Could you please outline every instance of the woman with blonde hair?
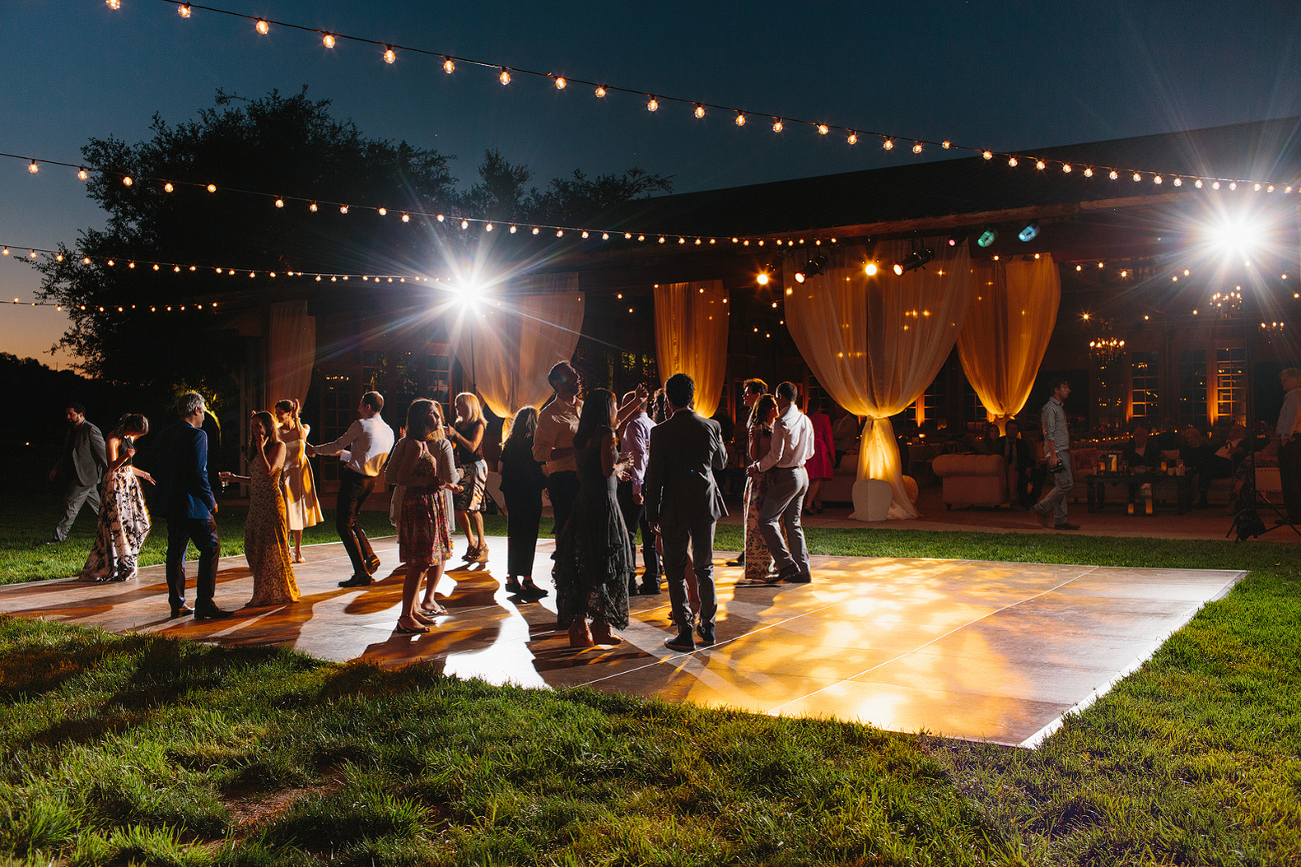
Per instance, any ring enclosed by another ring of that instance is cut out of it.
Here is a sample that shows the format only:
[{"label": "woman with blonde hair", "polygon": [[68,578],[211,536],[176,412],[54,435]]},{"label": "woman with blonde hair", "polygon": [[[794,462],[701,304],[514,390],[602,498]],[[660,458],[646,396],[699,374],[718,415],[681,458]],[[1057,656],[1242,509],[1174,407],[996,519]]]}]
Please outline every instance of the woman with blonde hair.
[{"label": "woman with blonde hair", "polygon": [[148,418],[140,414],[127,414],[121,418],[116,428],[110,432],[106,440],[107,467],[101,485],[101,502],[94,545],[80,576],[81,580],[98,582],[109,581],[123,581],[136,577],[138,554],[150,530],[150,521],[139,480],[154,483],[150,474],[132,465],[136,440],[149,432]]},{"label": "woman with blonde hair", "polygon": [[253,413],[250,422],[250,438],[247,452],[249,476],[240,476],[227,472],[220,473],[221,483],[239,482],[249,485],[249,506],[245,528],[245,556],[253,576],[253,595],[246,607],[280,605],[298,601],[300,595],[290,560],[288,522],[285,502],[280,490],[280,479],[289,447],[278,439],[276,424],[270,412],[260,411]]},{"label": "woman with blonde hair", "polygon": [[288,447],[281,479],[281,488],[287,510],[288,526],[293,538],[295,564],[305,562],[300,549],[303,529],[322,523],[323,515],[315,489],[313,472],[304,448],[311,427],[301,421],[299,400],[279,400],[273,408],[279,428],[279,439]]},{"label": "woman with blonde hair", "polygon": [[470,562],[487,563],[488,551],[484,537],[482,511],[486,491],[487,467],[482,448],[486,424],[478,398],[473,393],[463,392],[454,398],[457,417],[454,425],[447,428],[445,432],[455,448],[457,466],[461,469],[462,488],[456,499],[455,507],[457,518],[466,535],[468,548],[462,559]]},{"label": "woman with blonde hair", "polygon": [[[452,470],[448,445],[443,435],[443,422],[438,404],[428,399],[416,399],[408,409],[405,438],[391,459],[400,461],[396,483],[405,489],[398,521],[399,555],[406,568],[400,616],[395,631],[404,634],[424,634],[434,623],[432,616],[447,613],[435,600],[434,591],[445,561],[452,554],[451,526],[442,489],[455,486],[447,480]],[[421,577],[428,573],[424,603],[418,610],[415,604]]]}]

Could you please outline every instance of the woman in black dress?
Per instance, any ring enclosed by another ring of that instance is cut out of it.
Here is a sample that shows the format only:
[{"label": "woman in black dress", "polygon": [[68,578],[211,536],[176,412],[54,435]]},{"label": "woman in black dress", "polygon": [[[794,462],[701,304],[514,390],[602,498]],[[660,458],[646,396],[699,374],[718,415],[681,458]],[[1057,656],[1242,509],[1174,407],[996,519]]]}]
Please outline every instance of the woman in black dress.
[{"label": "woman in black dress", "polygon": [[557,542],[555,577],[559,625],[569,629],[571,647],[619,643],[610,628],[626,628],[628,621],[628,585],[633,573],[633,556],[627,531],[616,497],[617,482],[627,475],[631,459],[618,453],[615,431],[616,403],[612,391],[597,388],[586,396],[574,442],[579,488],[572,514]]},{"label": "woman in black dress", "polygon": [[530,599],[544,598],[549,592],[537,586],[531,578],[542,510],[542,493],[547,484],[541,464],[532,457],[533,442],[539,414],[535,407],[527,406],[517,411],[501,454],[501,487],[508,518],[508,576],[504,586],[508,592]]}]

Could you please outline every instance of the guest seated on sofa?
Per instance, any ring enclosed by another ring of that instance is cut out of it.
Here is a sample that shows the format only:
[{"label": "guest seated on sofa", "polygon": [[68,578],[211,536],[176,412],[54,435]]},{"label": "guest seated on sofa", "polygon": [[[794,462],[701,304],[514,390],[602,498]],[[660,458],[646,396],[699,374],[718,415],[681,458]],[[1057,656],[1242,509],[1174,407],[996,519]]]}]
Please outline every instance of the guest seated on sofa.
[{"label": "guest seated on sofa", "polygon": [[976,454],[985,455],[1001,454],[1001,445],[1000,441],[1002,438],[997,424],[991,422],[986,425],[984,437],[976,442],[975,449]]},{"label": "guest seated on sofa", "polygon": [[1123,459],[1131,471],[1152,470],[1159,469],[1162,459],[1162,451],[1152,439],[1146,426],[1140,424],[1135,428],[1131,442],[1123,452]]},{"label": "guest seated on sofa", "polygon": [[[1005,460],[1010,500],[1027,509],[1037,501],[1034,473],[1036,463],[1033,452],[1028,442],[1021,438],[1018,423],[1010,418],[1005,425],[1006,435],[999,438],[998,454],[1002,455]],[[1038,485],[1042,487],[1043,479],[1039,478]]]}]

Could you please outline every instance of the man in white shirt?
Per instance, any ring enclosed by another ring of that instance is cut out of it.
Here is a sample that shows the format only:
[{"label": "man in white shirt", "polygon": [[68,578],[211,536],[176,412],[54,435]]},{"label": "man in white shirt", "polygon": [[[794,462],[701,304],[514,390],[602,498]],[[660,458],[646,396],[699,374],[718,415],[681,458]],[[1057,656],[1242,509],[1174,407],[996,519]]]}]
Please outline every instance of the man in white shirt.
[{"label": "man in white shirt", "polygon": [[357,522],[362,506],[373,490],[395,441],[394,433],[380,415],[384,401],[379,392],[371,391],[364,394],[357,409],[360,418],[354,421],[342,437],[330,443],[317,446],[305,445],[307,455],[340,455],[345,464],[340,469],[340,482],[336,504],[336,529],[349,555],[353,570],[352,577],[338,584],[342,587],[360,587],[369,585],[380,564],[364,531]]},{"label": "man in white shirt", "polygon": [[619,482],[617,490],[618,500],[628,531],[631,544],[639,528],[642,535],[642,553],[644,570],[639,589],[635,577],[630,580],[630,594],[653,595],[661,592],[659,558],[655,548],[655,537],[646,519],[642,487],[649,455],[649,440],[654,423],[646,412],[646,399],[637,392],[629,392],[623,398],[621,406],[631,406],[633,415],[622,427],[620,433],[620,450],[632,458],[629,480]]},{"label": "man in white shirt", "polygon": [[552,505],[554,521],[554,535],[558,538],[577,498],[578,484],[573,442],[582,408],[582,401],[578,397],[582,382],[580,374],[567,360],[553,366],[547,379],[555,393],[555,398],[541,410],[534,437],[533,458],[544,464],[548,495]]},{"label": "man in white shirt", "polygon": [[794,383],[784,382],[778,385],[775,395],[779,414],[773,426],[770,452],[747,469],[752,478],[763,472],[769,472],[770,484],[760,507],[759,527],[777,568],[777,575],[764,583],[808,583],[812,580],[808,553],[800,519],[804,499],[809,487],[808,475],[803,466],[815,451],[813,424],[796,406],[798,392]]}]

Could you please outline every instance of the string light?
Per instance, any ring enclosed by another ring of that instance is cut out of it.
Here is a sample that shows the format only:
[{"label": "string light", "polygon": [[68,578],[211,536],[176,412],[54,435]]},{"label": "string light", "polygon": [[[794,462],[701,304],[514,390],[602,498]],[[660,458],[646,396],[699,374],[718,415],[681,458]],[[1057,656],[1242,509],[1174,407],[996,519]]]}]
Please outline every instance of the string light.
[{"label": "string light", "polygon": [[39,172],[39,167],[34,159],[29,163],[28,171],[33,174]]},{"label": "string light", "polygon": [[658,110],[659,106],[658,102],[654,96],[649,96],[647,104],[647,110],[650,112],[655,112]]},{"label": "string light", "polygon": [[1017,157],[1013,156],[1008,158],[1008,165],[1012,167],[1017,167],[1018,163]]},{"label": "string light", "polygon": [[115,10],[120,10],[120,0],[106,0],[106,4],[110,9]]},{"label": "string light", "polygon": [[85,168],[79,168],[77,176],[79,180],[87,180],[88,174]]},{"label": "string light", "polygon": [[784,127],[782,119],[779,118],[775,120],[772,126],[772,130],[776,133],[781,133]]},{"label": "string light", "polygon": [[331,33],[325,33],[322,39],[323,45],[327,48],[334,48],[336,44],[336,39]]},{"label": "string light", "polygon": [[853,145],[857,143],[858,139],[857,134],[852,131],[847,138],[847,144]]},{"label": "string light", "polygon": [[892,150],[894,147],[894,141],[890,138],[886,138],[883,143],[883,149],[888,150]]},{"label": "string light", "polygon": [[[908,138],[914,140],[913,151],[919,155],[926,144],[937,144],[945,150],[958,148],[978,153],[986,160],[992,159],[993,151],[965,145],[957,145],[947,138],[941,142],[934,142],[919,138],[882,133],[872,133],[886,139],[885,149],[891,149],[895,138]],[[338,39],[346,39],[384,47],[388,62],[393,62],[389,55],[395,48],[372,39],[344,34],[327,34],[315,28],[298,24],[278,22],[283,26],[313,33],[321,33],[328,48]],[[269,32],[270,22],[265,19],[216,7],[204,6],[204,10],[254,22],[256,30],[263,35]],[[402,50],[441,59],[445,71],[451,73],[456,65],[449,55],[425,49],[403,46]],[[501,84],[509,84],[512,72],[506,67],[480,60],[459,58],[462,62],[498,70]],[[516,69],[516,73],[549,79],[558,89],[564,89],[571,81],[553,73]],[[595,96],[603,99],[610,90],[631,94],[645,92],[634,88],[616,87],[590,82],[581,82],[595,86]],[[825,136],[831,127],[825,123],[798,119],[797,123],[806,124]],[[663,97],[672,101],[690,104],[700,108],[705,104],[699,101],[678,97]],[[111,9],[120,9],[120,0],[106,0]],[[189,4],[182,4],[179,8],[183,17],[188,17]],[[1054,159],[1042,159],[1038,162],[1062,165],[1063,161]],[[783,121],[778,118],[773,127],[775,132],[782,131]],[[1271,191],[1272,185],[1263,185],[1264,189]],[[1086,171],[1083,176],[1092,177],[1091,171]],[[729,109],[741,114],[741,109]],[[1063,165],[1063,172],[1069,172]]]},{"label": "string light", "polygon": [[695,117],[699,118],[703,118],[705,115],[705,109],[703,105],[697,103],[694,113]]},{"label": "string light", "polygon": [[169,182],[164,184],[164,192],[170,193],[174,191],[174,185]]},{"label": "string light", "polygon": [[735,120],[735,124],[739,127],[745,126],[746,121],[746,116],[742,113],[738,112]]},{"label": "string light", "polygon": [[383,56],[386,63],[393,64],[396,59],[396,52],[390,47],[386,46]]}]

